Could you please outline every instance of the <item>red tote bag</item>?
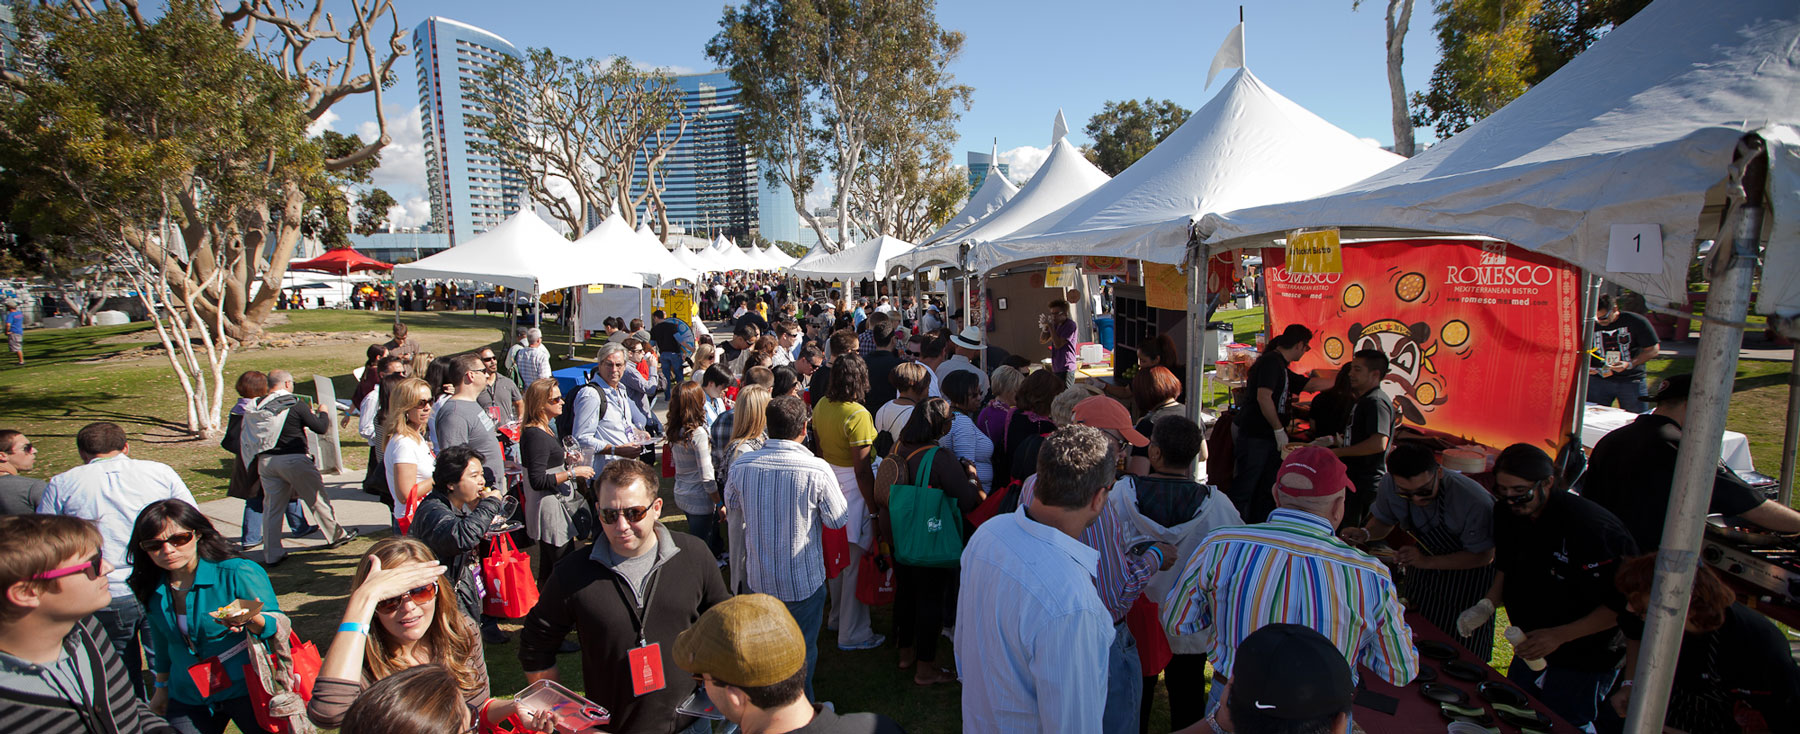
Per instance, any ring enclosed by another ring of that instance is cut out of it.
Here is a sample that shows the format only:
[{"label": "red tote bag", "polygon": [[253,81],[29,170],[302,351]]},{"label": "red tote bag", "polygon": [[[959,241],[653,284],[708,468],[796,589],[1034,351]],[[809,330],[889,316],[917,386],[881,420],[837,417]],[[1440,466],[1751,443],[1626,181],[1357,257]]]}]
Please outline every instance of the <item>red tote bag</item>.
[{"label": "red tote bag", "polygon": [[879,606],[893,604],[896,586],[892,561],[887,562],[887,570],[883,571],[878,567],[875,554],[865,552],[860,559],[856,593],[857,600],[868,606]]},{"label": "red tote bag", "polygon": [[[322,667],[322,657],[314,643],[301,641],[290,629],[286,651],[281,650],[274,639],[264,644],[260,642],[252,647],[252,654],[262,654],[263,649],[274,648],[264,656],[268,664],[260,670],[254,662],[244,666],[244,679],[257,721],[264,731],[274,734],[290,734],[296,730],[294,721],[305,716],[303,703],[311,701],[313,688]],[[287,676],[285,684],[275,686],[298,696],[301,702],[297,706],[290,698],[283,710],[273,710],[271,705],[280,691],[271,691],[264,678],[265,674],[273,681],[283,675]],[[282,659],[283,652],[287,653],[288,659],[285,666]]]},{"label": "red tote bag", "polygon": [[525,617],[539,600],[539,593],[531,567],[531,559],[527,554],[518,550],[509,532],[490,538],[489,554],[482,562],[482,579],[488,593],[484,601],[484,612],[489,616],[512,619]]},{"label": "red tote bag", "polygon": [[846,528],[834,528],[824,527],[822,534],[822,542],[825,572],[828,579],[836,579],[849,565],[849,545]]}]

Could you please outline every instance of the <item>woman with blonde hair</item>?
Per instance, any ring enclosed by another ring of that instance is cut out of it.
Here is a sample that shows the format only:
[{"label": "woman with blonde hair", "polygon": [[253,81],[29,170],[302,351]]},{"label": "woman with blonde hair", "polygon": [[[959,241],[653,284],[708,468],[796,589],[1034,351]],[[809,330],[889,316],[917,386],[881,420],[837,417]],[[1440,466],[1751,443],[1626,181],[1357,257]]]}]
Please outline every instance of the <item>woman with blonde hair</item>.
[{"label": "woman with blonde hair", "polygon": [[696,348],[692,360],[692,368],[689,373],[691,380],[698,381],[697,376],[704,374],[707,368],[715,364],[717,360],[717,347],[709,343],[701,343]]},{"label": "woman with blonde hair", "polygon": [[1017,393],[1024,381],[1026,375],[1015,367],[1003,365],[993,370],[990,382],[993,397],[980,411],[975,420],[976,426],[998,446],[1004,442],[1007,427],[1015,410]]},{"label": "woman with blonde hair", "polygon": [[422,497],[430,491],[432,484],[431,476],[435,465],[435,455],[426,435],[433,409],[434,390],[424,379],[408,378],[398,383],[385,397],[387,402],[382,431],[388,438],[383,455],[389,490],[394,500],[392,508],[396,530],[400,519],[406,516],[410,500],[413,496]]},{"label": "woman with blonde hair", "polygon": [[435,353],[421,350],[414,355],[409,369],[408,374],[414,377],[423,378],[426,376],[431,364],[437,359]]},{"label": "woman with blonde hair", "polygon": [[[728,477],[730,465],[740,457],[763,447],[767,439],[766,427],[767,423],[766,411],[771,398],[771,389],[758,385],[749,385],[740,390],[734,411],[731,435],[725,445],[723,457],[716,467],[718,476],[717,485],[722,490]],[[727,508],[726,524],[729,544],[730,588],[736,593],[747,593],[744,564],[746,559],[745,528],[741,512]]]},{"label": "woman with blonde hair", "polygon": [[456,601],[456,594],[432,550],[416,538],[390,536],[375,543],[355,569],[344,615],[325,657],[306,713],[315,724],[328,729],[346,724],[345,716],[361,693],[378,682],[415,666],[441,665],[478,726],[485,730],[518,712],[511,699],[492,699],[479,627],[463,613]]},{"label": "woman with blonde hair", "polygon": [[555,420],[568,408],[556,379],[547,377],[537,380],[527,387],[524,398],[525,422],[521,430],[520,443],[528,487],[524,495],[526,529],[528,536],[539,543],[539,565],[536,576],[540,583],[546,579],[558,561],[577,545],[580,537],[593,527],[592,514],[571,483],[574,478],[593,478],[594,469],[584,463],[567,469],[564,447],[556,433]]}]

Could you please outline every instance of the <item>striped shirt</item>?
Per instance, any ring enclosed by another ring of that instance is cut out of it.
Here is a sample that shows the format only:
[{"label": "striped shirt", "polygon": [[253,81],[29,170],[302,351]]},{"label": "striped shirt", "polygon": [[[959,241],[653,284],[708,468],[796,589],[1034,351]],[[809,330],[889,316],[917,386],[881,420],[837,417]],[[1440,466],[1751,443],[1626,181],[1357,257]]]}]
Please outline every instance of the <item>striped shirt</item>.
[{"label": "striped shirt", "polygon": [[[1114,623],[1122,621],[1159,567],[1149,555],[1131,556],[1126,545],[1121,522],[1113,503],[1107,501],[1095,522],[1085,529],[1079,539],[1082,543],[1098,552],[1097,566],[1093,574],[1093,581],[1101,601],[1108,610]],[[1020,495],[1020,507],[1029,506],[1034,495],[1036,474],[1024,479]]]},{"label": "striped shirt", "polygon": [[1183,567],[1179,580],[1161,606],[1164,628],[1170,636],[1199,635],[1215,670],[1229,679],[1237,647],[1251,632],[1267,624],[1288,623],[1309,627],[1325,635],[1345,654],[1354,675],[1358,665],[1366,665],[1381,678],[1398,686],[1410,682],[1418,670],[1416,651],[1391,578],[1382,564],[1334,538],[1330,521],[1315,515],[1286,508],[1273,511],[1266,523],[1223,528],[1212,533]]},{"label": "striped shirt", "polygon": [[547,349],[541,345],[533,347],[527,347],[520,350],[516,357],[516,369],[520,382],[523,386],[528,387],[538,380],[552,376],[549,353]]},{"label": "striped shirt", "polygon": [[974,462],[981,490],[992,491],[994,442],[978,429],[972,419],[964,413],[955,412],[949,431],[939,441],[939,445],[955,454],[959,458]]},{"label": "striped shirt", "polygon": [[761,448],[735,460],[723,493],[727,509],[741,514],[746,547],[745,578],[751,591],[769,594],[785,602],[805,601],[825,583],[821,527],[842,528],[848,519],[847,506],[831,467],[796,441],[771,439]]}]

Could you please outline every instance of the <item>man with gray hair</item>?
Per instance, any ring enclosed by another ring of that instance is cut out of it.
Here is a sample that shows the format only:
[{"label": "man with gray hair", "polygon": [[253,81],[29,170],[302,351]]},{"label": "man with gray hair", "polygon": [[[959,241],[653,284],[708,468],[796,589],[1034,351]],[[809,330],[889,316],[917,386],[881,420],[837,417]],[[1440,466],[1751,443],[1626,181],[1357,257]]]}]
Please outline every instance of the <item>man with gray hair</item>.
[{"label": "man with gray hair", "polygon": [[526,387],[530,383],[521,383],[517,369],[517,358],[520,352],[530,346],[528,334],[530,327],[522,326],[515,326],[514,333],[514,341],[509,347],[503,365],[508,376],[521,388]]},{"label": "man with gray hair", "polygon": [[1090,585],[1101,554],[1078,539],[1099,518],[1114,478],[1117,452],[1099,429],[1075,425],[1059,429],[1045,440],[1038,458],[1036,491],[1030,502],[1011,514],[992,518],[974,534],[963,554],[954,643],[963,682],[962,721],[964,731],[1102,732],[1107,690],[1104,680],[1114,636],[1114,621],[1096,593],[1070,593]]},{"label": "man with gray hair", "polygon": [[573,404],[575,437],[581,446],[594,452],[592,465],[597,472],[615,458],[635,458],[643,451],[637,432],[649,423],[637,402],[632,400],[623,383],[624,374],[627,369],[627,351],[620,342],[611,342],[599,347],[596,368],[589,374],[587,383],[576,389]]},{"label": "man with gray hair", "polygon": [[542,345],[542,332],[537,328],[529,328],[526,333],[526,346],[519,350],[515,358],[515,372],[521,387],[526,389],[537,380],[552,376],[549,351]]},{"label": "man with gray hair", "polygon": [[[356,530],[339,526],[330,499],[324,492],[322,477],[309,452],[306,431],[322,434],[329,428],[328,418],[322,410],[293,394],[294,378],[288,370],[276,369],[268,373],[269,395],[253,403],[245,410],[240,449],[246,461],[253,461],[263,488],[265,507],[280,508],[296,497],[311,508],[330,548],[335,548],[358,536]],[[283,513],[270,511],[263,515],[264,563],[272,566],[284,560],[286,553],[281,541]]]}]

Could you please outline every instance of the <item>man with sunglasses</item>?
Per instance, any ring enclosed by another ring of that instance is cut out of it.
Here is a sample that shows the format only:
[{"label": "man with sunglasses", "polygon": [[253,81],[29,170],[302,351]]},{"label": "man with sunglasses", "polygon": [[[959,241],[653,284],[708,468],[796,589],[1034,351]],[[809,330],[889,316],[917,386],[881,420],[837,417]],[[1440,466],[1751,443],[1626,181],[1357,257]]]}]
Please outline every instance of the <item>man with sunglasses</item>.
[{"label": "man with sunglasses", "polygon": [[[131,458],[124,429],[108,421],[86,425],[76,435],[76,445],[83,464],[51,478],[37,509],[39,513],[75,516],[96,524],[104,541],[101,547],[111,570],[108,576],[112,600],[94,614],[111,639],[120,658],[130,670],[141,670],[141,635],[146,625],[144,610],[126,583],[132,569],[129,543],[135,521],[145,507],[160,500],[178,499],[197,506],[195,499],[179,475],[166,464]],[[132,677],[133,688],[140,697],[147,698],[141,678]],[[276,521],[275,533],[280,531],[281,513],[269,513]],[[284,498],[273,507],[286,506]]]},{"label": "man with sunglasses", "polygon": [[477,404],[486,409],[500,407],[504,422],[518,421],[523,413],[523,396],[518,386],[511,379],[506,379],[500,375],[498,360],[492,348],[482,347],[477,353],[488,383],[477,396]]},{"label": "man with sunglasses", "polygon": [[126,681],[141,681],[141,669],[124,664],[106,639],[107,633],[93,618],[111,602],[108,573],[113,570],[101,551],[102,536],[90,522],[71,517],[44,515],[0,516],[0,639],[0,726],[6,730],[39,734],[84,734],[101,730],[123,734],[174,734],[176,730],[150,711],[143,695]]},{"label": "man with sunglasses", "polygon": [[21,475],[34,469],[36,458],[36,449],[27,437],[17,430],[0,430],[0,515],[34,514],[48,483],[43,480]]},{"label": "man with sunglasses", "polygon": [[[1601,506],[1562,488],[1553,460],[1538,447],[1521,443],[1507,447],[1495,461],[1493,486],[1503,510],[1495,513],[1493,528],[1496,576],[1486,595],[1458,618],[1457,633],[1466,637],[1493,615],[1495,607],[1506,606],[1511,623],[1525,632],[1525,638],[1516,644],[1508,677],[1578,729],[1593,723],[1602,699],[1610,690],[1624,655],[1616,611],[1625,604],[1613,581],[1620,561],[1637,553],[1637,546],[1622,521]],[[1548,663],[1542,670],[1532,670],[1527,661]]]},{"label": "man with sunglasses", "polygon": [[[1419,444],[1400,444],[1386,456],[1386,474],[1378,486],[1370,520],[1362,527],[1345,527],[1338,535],[1361,546],[1387,537],[1395,527],[1405,530],[1416,542],[1396,550],[1393,563],[1407,572],[1400,579],[1401,596],[1409,600],[1411,608],[1441,630],[1454,630],[1458,615],[1481,598],[1493,584],[1493,496],[1478,483],[1458,472],[1441,468],[1432,450]],[[1460,641],[1483,661],[1490,658],[1494,631],[1490,620]]]},{"label": "man with sunglasses", "polygon": [[542,587],[541,600],[525,618],[518,657],[529,681],[558,678],[557,649],[572,628],[579,637],[586,696],[612,712],[611,732],[683,732],[696,721],[674,711],[691,692],[670,653],[679,634],[708,609],[730,597],[715,560],[704,542],[690,534],[673,532],[659,522],[663,501],[656,496],[660,478],[643,462],[623,461],[610,463],[596,478],[597,506],[604,537],[588,554],[571,556],[558,563]]}]

